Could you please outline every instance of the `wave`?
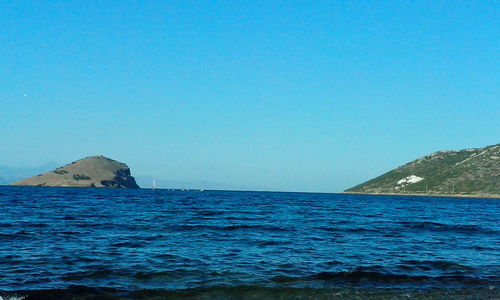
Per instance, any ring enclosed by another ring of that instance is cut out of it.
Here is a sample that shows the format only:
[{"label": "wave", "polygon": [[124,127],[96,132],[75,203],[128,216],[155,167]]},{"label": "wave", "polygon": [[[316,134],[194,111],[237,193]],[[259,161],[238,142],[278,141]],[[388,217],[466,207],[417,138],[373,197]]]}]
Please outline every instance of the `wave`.
[{"label": "wave", "polygon": [[400,266],[409,268],[411,267],[415,267],[422,270],[430,270],[435,269],[445,271],[455,270],[466,271],[470,271],[475,270],[475,268],[468,266],[455,263],[447,261],[429,261],[407,260],[402,262],[404,264]]},{"label": "wave", "polygon": [[193,270],[179,269],[177,270],[166,271],[150,272],[137,272],[133,274],[133,278],[141,280],[147,280],[168,279],[179,280],[187,276],[194,277],[201,277],[205,278],[214,277],[219,277],[223,276],[219,273],[214,271],[205,271]]},{"label": "wave", "polygon": [[379,230],[371,229],[360,227],[356,227],[348,228],[350,227],[345,228],[339,227],[328,227],[324,226],[326,227],[316,227],[316,229],[317,229],[328,232],[337,232],[356,233],[361,233],[376,232],[380,232]]},{"label": "wave", "polygon": [[177,231],[198,231],[198,230],[202,231],[207,230],[224,231],[247,230],[252,230],[273,231],[277,232],[280,231],[288,231],[288,229],[281,227],[269,225],[258,225],[260,224],[252,225],[236,225],[220,226],[216,226],[196,224],[191,225],[182,225],[168,226],[168,228]]},{"label": "wave", "polygon": [[249,242],[252,244],[261,247],[273,246],[278,245],[288,245],[292,242],[288,241],[272,240],[256,240]]},{"label": "wave", "polygon": [[14,233],[0,233],[0,240],[4,239],[8,240],[17,239],[30,239],[34,236],[40,235],[39,233],[25,230],[20,230]]},{"label": "wave", "polygon": [[0,239],[9,239],[18,238],[20,237],[19,234],[15,233],[11,234],[7,233],[0,233]]},{"label": "wave", "polygon": [[[483,286],[492,284],[500,285],[500,276],[479,276],[474,268],[447,261],[423,261],[409,260],[389,269],[381,266],[358,267],[349,271],[329,272],[320,272],[315,274],[302,276],[286,275],[275,276],[267,279],[262,278],[263,282],[293,286],[305,284],[309,286],[324,286],[367,287],[428,286],[440,287],[445,286]],[[244,274],[221,273],[211,270],[181,269],[149,271],[139,271],[120,269],[103,268],[86,271],[73,272],[64,274],[59,278],[63,281],[80,282],[87,279],[110,280],[120,278],[126,281],[142,280],[147,288],[151,282],[165,281],[170,283],[177,282],[182,286],[181,282],[185,280],[205,281],[230,282],[236,282],[245,277]],[[287,273],[285,269],[281,274],[296,274],[293,270]]]},{"label": "wave", "polygon": [[106,277],[114,273],[114,270],[105,269],[103,270],[90,271],[74,272],[64,274],[61,278],[64,281],[71,281],[85,279],[101,278]]},{"label": "wave", "polygon": [[70,235],[78,235],[83,233],[76,231],[62,231],[60,232],[56,232],[56,234],[65,236]]},{"label": "wave", "polygon": [[206,217],[214,216],[218,216],[226,214],[226,212],[224,211],[216,211],[202,210],[197,212],[197,214],[201,216],[208,216]]},{"label": "wave", "polygon": [[356,270],[345,272],[322,272],[315,275],[309,277],[310,279],[330,281],[334,281],[341,280],[339,281],[357,282],[365,280],[373,281],[390,282],[419,282],[428,279],[428,277],[422,276],[413,276],[402,274],[398,274],[384,273],[372,271],[365,271],[361,269],[354,269]]},{"label": "wave", "polygon": [[288,229],[281,227],[269,225],[229,225],[231,226],[226,226],[219,229],[227,231],[236,230],[254,230],[273,231],[275,232],[280,231],[288,231]]},{"label": "wave", "polygon": [[[373,267],[363,267],[357,268],[351,271],[333,272],[321,272],[313,275],[302,277],[275,276],[272,280],[276,282],[292,284],[303,283],[309,283],[312,281],[321,281],[325,283],[343,286],[356,286],[365,287],[369,286],[376,287],[395,287],[408,286],[415,287],[431,286],[435,287],[444,286],[448,287],[473,286],[487,286],[492,284],[496,285],[500,285],[500,277],[481,278],[472,276],[472,273],[464,274],[453,273],[449,274],[442,273],[438,276],[422,275],[414,275],[410,272],[390,272],[380,271],[384,268],[375,266]],[[447,262],[410,262],[416,265],[431,265],[435,268],[450,270],[472,270],[470,267],[464,266]]]},{"label": "wave", "polygon": [[120,248],[124,247],[127,248],[139,248],[144,246],[144,244],[143,244],[127,241],[123,242],[120,242],[111,244],[111,247],[115,247]]},{"label": "wave", "polygon": [[[5,255],[7,256],[0,257],[0,265],[14,265],[23,263],[24,261],[20,256],[14,255]],[[1,277],[3,277],[1,273],[0,276]]]},{"label": "wave", "polygon": [[442,232],[449,232],[475,234],[473,233],[496,234],[499,232],[489,229],[476,225],[462,224],[446,224],[435,222],[426,221],[418,222],[412,222],[404,221],[399,223],[405,228],[425,230],[431,231]]},{"label": "wave", "polygon": [[424,290],[402,289],[355,289],[333,288],[302,288],[280,287],[270,287],[250,285],[230,286],[214,286],[201,288],[181,289],[177,290],[155,289],[122,290],[108,287],[94,287],[78,285],[73,285],[66,288],[22,291],[0,292],[0,300],[15,300],[54,299],[179,299],[183,300],[206,299],[218,299],[222,300],[237,299],[267,299],[271,300],[284,299],[379,299],[452,299],[458,300],[481,299],[498,299],[500,295],[500,290],[492,288],[456,289],[445,288]]},{"label": "wave", "polygon": [[18,294],[14,294],[10,295],[6,295],[2,296],[0,294],[0,300],[21,300],[26,299],[26,296],[16,295]]}]

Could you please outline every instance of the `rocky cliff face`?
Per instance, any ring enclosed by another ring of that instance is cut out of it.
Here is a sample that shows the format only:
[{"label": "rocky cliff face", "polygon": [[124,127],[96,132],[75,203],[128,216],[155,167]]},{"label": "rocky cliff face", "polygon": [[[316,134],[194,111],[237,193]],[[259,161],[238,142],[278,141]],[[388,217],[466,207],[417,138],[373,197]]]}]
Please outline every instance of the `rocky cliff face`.
[{"label": "rocky cliff face", "polygon": [[349,189],[345,192],[374,193],[412,193],[454,195],[468,195],[491,196],[500,195],[500,144],[480,148],[449,151],[440,151],[415,160],[373,179]]},{"label": "rocky cliff face", "polygon": [[120,188],[139,188],[131,174],[130,170],[126,164],[101,156],[93,156],[79,160],[67,165],[45,173],[15,182],[11,185],[24,186],[40,186],[63,187],[97,187]]}]

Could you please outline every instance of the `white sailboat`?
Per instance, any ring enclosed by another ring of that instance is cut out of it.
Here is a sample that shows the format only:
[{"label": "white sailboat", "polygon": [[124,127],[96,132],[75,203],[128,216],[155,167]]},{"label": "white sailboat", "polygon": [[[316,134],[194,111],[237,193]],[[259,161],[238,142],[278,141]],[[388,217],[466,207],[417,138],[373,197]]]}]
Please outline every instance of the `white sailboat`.
[{"label": "white sailboat", "polygon": [[152,187],[153,190],[157,190],[158,188],[156,184],[156,180],[153,180]]}]

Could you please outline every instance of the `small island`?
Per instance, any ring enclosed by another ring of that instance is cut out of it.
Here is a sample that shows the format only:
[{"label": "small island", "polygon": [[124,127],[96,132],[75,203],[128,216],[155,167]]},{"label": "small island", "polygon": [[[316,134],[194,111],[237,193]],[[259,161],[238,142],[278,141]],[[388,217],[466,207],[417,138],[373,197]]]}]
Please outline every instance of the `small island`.
[{"label": "small island", "polygon": [[71,163],[48,172],[14,182],[12,185],[19,186],[33,186],[56,187],[85,187],[108,188],[139,188],[127,165],[100,155],[98,156],[91,156]]}]

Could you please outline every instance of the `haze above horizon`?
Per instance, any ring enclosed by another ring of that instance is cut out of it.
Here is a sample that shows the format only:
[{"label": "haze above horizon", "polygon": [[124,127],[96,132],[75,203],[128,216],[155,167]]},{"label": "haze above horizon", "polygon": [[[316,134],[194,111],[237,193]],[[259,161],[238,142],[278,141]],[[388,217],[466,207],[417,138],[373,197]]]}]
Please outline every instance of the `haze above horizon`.
[{"label": "haze above horizon", "polygon": [[173,1],[71,2],[16,1],[0,3],[0,104],[0,165],[17,167],[36,166],[52,162],[62,165],[87,156],[101,154],[128,164],[134,175],[188,182],[212,182],[223,188],[298,191],[339,192],[416,158],[438,150],[470,148],[496,144],[500,139],[500,1],[455,2],[451,1],[349,2],[319,1]]}]

